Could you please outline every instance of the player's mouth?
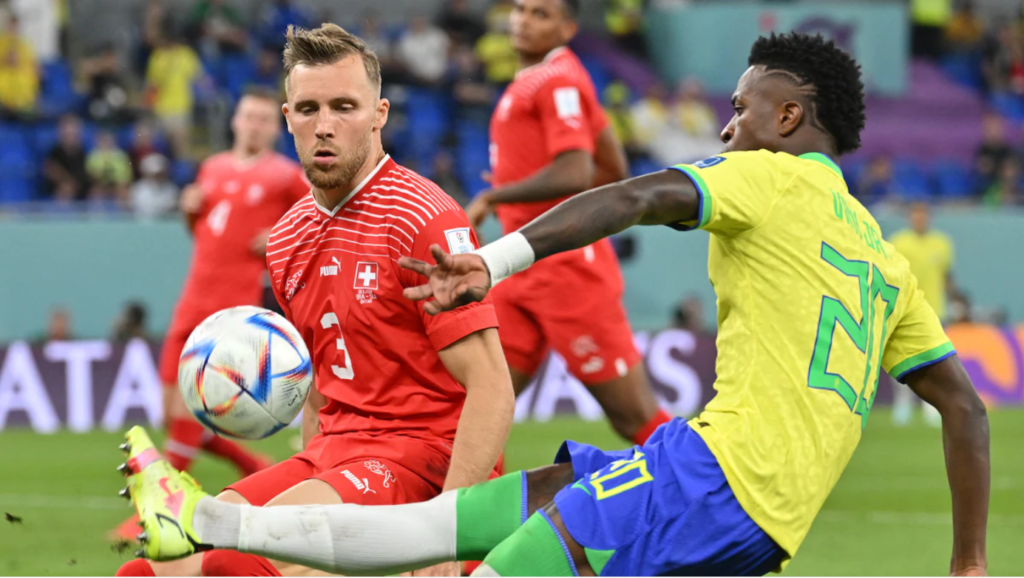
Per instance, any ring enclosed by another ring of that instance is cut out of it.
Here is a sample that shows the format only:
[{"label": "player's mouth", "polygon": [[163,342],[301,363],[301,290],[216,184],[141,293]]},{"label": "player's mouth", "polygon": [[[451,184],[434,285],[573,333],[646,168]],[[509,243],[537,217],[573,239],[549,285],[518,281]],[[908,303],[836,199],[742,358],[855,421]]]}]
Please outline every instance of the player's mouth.
[{"label": "player's mouth", "polygon": [[333,164],[337,158],[337,154],[328,149],[317,149],[314,153],[314,162],[319,165],[324,166]]}]

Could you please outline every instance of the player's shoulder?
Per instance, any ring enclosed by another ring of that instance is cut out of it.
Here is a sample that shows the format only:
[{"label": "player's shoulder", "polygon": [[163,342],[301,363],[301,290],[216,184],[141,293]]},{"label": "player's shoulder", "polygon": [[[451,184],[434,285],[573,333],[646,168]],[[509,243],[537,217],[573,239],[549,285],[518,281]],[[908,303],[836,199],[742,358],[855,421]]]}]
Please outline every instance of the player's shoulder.
[{"label": "player's shoulder", "polygon": [[396,163],[370,187],[365,196],[399,201],[406,210],[401,213],[413,215],[417,235],[436,220],[448,218],[453,214],[464,216],[463,208],[433,181],[413,170]]},{"label": "player's shoulder", "polygon": [[578,57],[568,47],[561,47],[554,51],[542,62],[522,71],[516,80],[522,91],[533,94],[546,87],[562,86],[571,85],[586,91],[594,91],[593,82],[588,71]]},{"label": "player's shoulder", "polygon": [[273,244],[283,231],[292,232],[306,227],[315,222],[318,209],[311,193],[297,202],[277,221],[272,229],[270,242],[268,243]]},{"label": "player's shoulder", "polygon": [[201,164],[202,171],[225,171],[231,169],[233,166],[232,152],[228,151],[224,151],[222,152],[216,153],[206,158]]}]

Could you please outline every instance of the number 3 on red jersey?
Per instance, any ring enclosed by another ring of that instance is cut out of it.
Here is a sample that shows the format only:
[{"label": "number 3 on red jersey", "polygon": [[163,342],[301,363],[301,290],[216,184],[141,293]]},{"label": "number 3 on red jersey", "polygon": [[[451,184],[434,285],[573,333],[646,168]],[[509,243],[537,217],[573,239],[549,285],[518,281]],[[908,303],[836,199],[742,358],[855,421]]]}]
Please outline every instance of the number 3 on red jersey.
[{"label": "number 3 on red jersey", "polygon": [[338,350],[344,354],[344,366],[331,365],[332,370],[335,375],[342,379],[350,380],[354,378],[354,371],[352,367],[351,358],[349,353],[346,347],[344,338],[341,332],[340,323],[336,314],[332,312],[326,314],[322,317],[321,324],[324,329],[329,329],[334,325],[338,325],[338,337],[336,340],[336,346]]}]

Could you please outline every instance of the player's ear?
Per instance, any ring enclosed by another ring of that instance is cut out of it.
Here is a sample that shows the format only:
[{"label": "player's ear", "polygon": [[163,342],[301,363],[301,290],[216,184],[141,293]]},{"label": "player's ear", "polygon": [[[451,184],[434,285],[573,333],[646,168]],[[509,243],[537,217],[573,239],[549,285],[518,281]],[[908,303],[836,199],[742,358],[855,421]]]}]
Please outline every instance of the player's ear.
[{"label": "player's ear", "polygon": [[387,122],[389,115],[390,103],[388,99],[384,98],[378,99],[373,128],[378,131],[383,129]]},{"label": "player's ear", "polygon": [[287,102],[281,105],[282,112],[285,118],[287,127],[289,134],[294,134],[292,128],[289,115],[289,106]]},{"label": "player's ear", "polygon": [[792,100],[783,103],[780,108],[778,114],[779,135],[783,137],[788,137],[799,127],[804,118],[805,111],[802,104],[796,101]]}]

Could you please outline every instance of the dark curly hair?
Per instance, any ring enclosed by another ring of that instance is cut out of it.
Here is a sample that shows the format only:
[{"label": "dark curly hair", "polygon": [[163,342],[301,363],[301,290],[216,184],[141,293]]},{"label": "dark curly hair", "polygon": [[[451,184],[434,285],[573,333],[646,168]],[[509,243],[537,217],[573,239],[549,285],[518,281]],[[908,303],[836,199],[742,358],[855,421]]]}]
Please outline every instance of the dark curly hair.
[{"label": "dark curly hair", "polygon": [[865,124],[864,86],[861,77],[861,67],[851,56],[836,46],[832,40],[826,40],[820,35],[811,35],[793,33],[761,37],[753,44],[748,61],[749,66],[763,65],[768,71],[780,71],[805,92],[811,101],[811,122],[829,134],[833,139],[837,154],[841,155],[855,151],[860,147],[860,134]]}]

